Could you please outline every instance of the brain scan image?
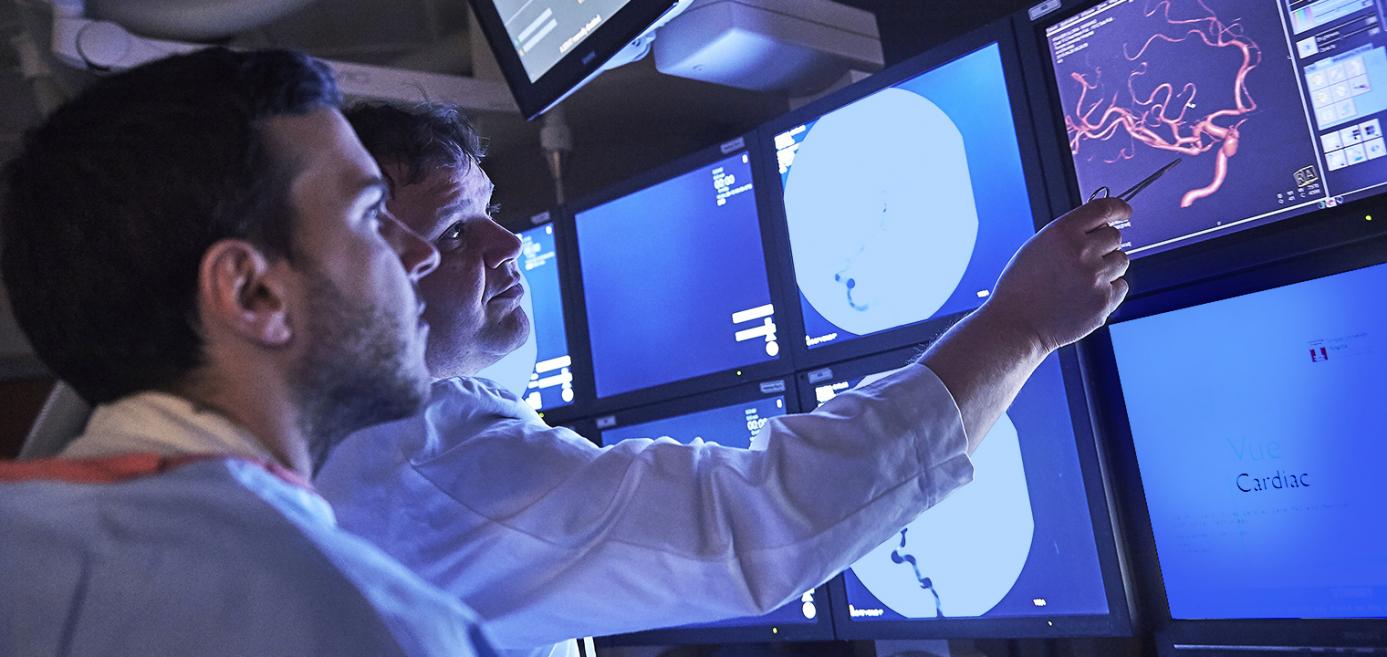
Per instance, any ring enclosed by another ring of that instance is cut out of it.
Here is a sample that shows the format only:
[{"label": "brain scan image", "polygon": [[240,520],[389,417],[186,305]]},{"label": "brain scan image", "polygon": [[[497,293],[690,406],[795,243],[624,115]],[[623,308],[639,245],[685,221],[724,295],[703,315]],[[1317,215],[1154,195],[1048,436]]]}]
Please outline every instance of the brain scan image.
[{"label": "brain scan image", "polygon": [[860,97],[774,135],[793,269],[803,311],[806,347],[813,348],[919,323],[977,307],[990,295],[992,286],[1012,254],[1034,231],[1029,188],[1024,174],[999,47],[993,44],[943,63],[883,89],[864,91]]},{"label": "brain scan image", "polygon": [[[1297,67],[1288,46],[1279,4],[1252,0],[1141,0],[1130,2],[1102,2],[1090,14],[1081,14],[1047,29],[1057,95],[1080,198],[1103,186],[1124,190],[1176,157],[1183,163],[1134,199],[1132,220],[1121,225],[1127,252],[1135,256],[1167,250],[1264,221],[1297,205],[1324,197],[1326,183],[1297,82]],[[1345,108],[1375,97],[1367,94],[1345,99]],[[1354,56],[1341,71],[1347,72],[1369,60]],[[1296,40],[1314,41],[1313,35],[1299,34]],[[1370,119],[1366,114],[1349,124]],[[1346,81],[1341,91],[1352,93]]]},{"label": "brain scan image", "polygon": [[924,96],[890,87],[827,116],[815,124],[802,143],[784,191],[797,279],[806,298],[826,319],[853,333],[864,334],[927,319],[939,310],[961,281],[978,235],[978,220],[962,135],[950,117]]},{"label": "brain scan image", "polygon": [[[843,573],[850,638],[865,638],[850,627],[858,623],[931,622],[941,619],[1046,618],[1107,614],[1108,610],[1093,523],[1064,376],[1054,355],[1042,364],[972,454],[972,478],[885,539]],[[874,382],[878,365],[899,355],[889,353],[831,367],[840,378],[823,381],[814,391],[815,399],[824,404],[844,390]]]},{"label": "brain scan image", "polygon": [[853,572],[874,596],[897,612],[911,618],[981,616],[993,608],[1012,589],[1025,566],[1032,544],[1035,526],[1017,429],[1008,417],[1003,415],[973,455],[975,479],[950,495],[853,565]]}]

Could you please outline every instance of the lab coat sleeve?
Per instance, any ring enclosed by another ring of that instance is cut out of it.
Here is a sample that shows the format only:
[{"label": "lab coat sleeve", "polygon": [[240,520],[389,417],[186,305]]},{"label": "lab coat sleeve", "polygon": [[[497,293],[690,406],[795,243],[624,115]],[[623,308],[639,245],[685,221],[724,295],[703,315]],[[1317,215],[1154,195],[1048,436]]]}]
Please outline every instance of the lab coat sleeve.
[{"label": "lab coat sleeve", "polygon": [[826,581],[973,476],[959,409],[943,383],[924,365],[912,364],[875,383],[835,397],[816,412],[770,419],[748,451],[700,441],[688,446],[669,440],[631,440],[601,449],[566,428],[550,428],[535,417],[496,402],[500,393],[474,380],[454,380],[420,420],[390,427],[395,434],[366,436],[369,448],[396,450],[378,458],[349,453],[340,463],[336,454],[318,482],[345,528],[368,538],[479,613],[498,648],[522,648],[583,636],[609,634],[764,613]]}]

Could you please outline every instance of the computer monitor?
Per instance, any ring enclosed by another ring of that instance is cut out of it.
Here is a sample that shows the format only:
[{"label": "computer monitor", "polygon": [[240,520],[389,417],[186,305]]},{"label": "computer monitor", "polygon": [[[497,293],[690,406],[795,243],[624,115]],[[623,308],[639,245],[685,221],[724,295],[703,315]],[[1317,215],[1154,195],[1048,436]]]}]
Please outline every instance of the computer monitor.
[{"label": "computer monitor", "polygon": [[[763,129],[763,139],[775,148],[780,200],[803,321],[804,347],[809,353],[834,352],[823,358],[836,359],[858,355],[834,347],[975,308],[985,301],[1009,258],[1035,231],[1035,217],[1048,211],[1033,198],[1040,194],[1031,140],[1018,136],[1029,118],[1009,30],[1001,24],[907,61],[844,91],[777,120]],[[894,342],[874,341],[863,353],[898,347],[924,335],[896,333]]]},{"label": "computer monitor", "polygon": [[[687,444],[698,440],[746,450],[768,420],[789,413],[796,402],[793,389],[783,379],[760,384],[746,385],[693,398],[615,414],[598,420],[597,434],[604,446],[631,439],[670,439]],[[670,643],[712,643],[831,639],[832,635],[827,586],[804,592],[798,599],[766,615],[704,623],[606,638],[601,641],[610,645],[650,645]]]},{"label": "computer monitor", "polygon": [[531,329],[536,335],[536,356],[533,370],[524,396],[527,403],[537,411],[546,411],[571,405],[575,399],[573,364],[569,349],[561,284],[561,262],[554,233],[555,227],[552,222],[518,232],[522,245],[518,264],[528,284],[532,305]]},{"label": "computer monitor", "polygon": [[[737,382],[739,374],[758,376],[755,366],[780,360],[780,335],[768,277],[752,176],[751,156],[743,145],[724,153],[721,148],[678,162],[653,175],[656,182],[642,181],[603,201],[579,205],[574,214],[583,294],[596,395],[604,399],[685,380],[713,375],[715,387]],[[673,397],[678,388],[665,388],[664,393]]]},{"label": "computer monitor", "polygon": [[[1137,510],[1148,520],[1162,595],[1157,607],[1175,624],[1182,641],[1241,634],[1245,640],[1309,636],[1323,626],[1314,621],[1359,622],[1361,627],[1341,635],[1363,640],[1362,625],[1387,642],[1381,619],[1387,618],[1387,529],[1380,520],[1387,498],[1377,475],[1387,453],[1382,437],[1387,415],[1381,394],[1387,365],[1387,308],[1378,302],[1387,283],[1387,265],[1380,264],[1254,292],[1237,294],[1197,305],[1167,309],[1114,323],[1109,330],[1121,397],[1115,436],[1128,435],[1143,503]],[[1327,260],[1352,261],[1340,252]],[[1382,244],[1373,256],[1380,263]]]},{"label": "computer monitor", "polygon": [[[1046,358],[972,456],[975,477],[878,546],[842,574],[840,587],[832,590],[837,636],[848,640],[969,637],[1005,638],[1126,634],[1130,631],[1130,614],[1097,457],[1082,398],[1071,393],[1078,381],[1071,353]],[[868,384],[902,367],[914,367],[915,350],[902,350],[808,372],[799,380],[805,404],[822,404],[860,385]]]},{"label": "computer monitor", "polygon": [[786,399],[784,393],[758,394],[744,401],[636,423],[614,426],[600,431],[601,445],[612,445],[628,439],[645,438],[649,439],[670,438],[685,444],[690,444],[697,440],[716,443],[723,446],[749,449],[752,441],[768,419],[786,414]]},{"label": "computer monitor", "polygon": [[1043,30],[1047,44],[1051,90],[1069,151],[1072,203],[1082,201],[1104,186],[1117,195],[1169,162],[1181,162],[1131,202],[1135,214],[1123,228],[1126,251],[1135,258],[1160,253],[1378,194],[1387,180],[1387,148],[1382,131],[1387,111],[1387,34],[1381,30],[1382,4],[1374,1],[1304,0],[1269,2],[1246,0],[1144,2],[1105,0],[1081,5],[1074,14],[1059,14]]},{"label": "computer monitor", "polygon": [[688,0],[471,0],[471,7],[525,118],[533,118],[591,79],[634,39],[688,5]]}]

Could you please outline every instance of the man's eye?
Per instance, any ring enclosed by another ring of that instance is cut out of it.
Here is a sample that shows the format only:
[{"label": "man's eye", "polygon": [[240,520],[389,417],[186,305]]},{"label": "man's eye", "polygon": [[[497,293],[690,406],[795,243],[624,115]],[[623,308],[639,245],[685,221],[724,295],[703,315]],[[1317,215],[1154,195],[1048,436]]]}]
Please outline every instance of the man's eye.
[{"label": "man's eye", "polygon": [[384,207],[381,205],[374,205],[367,209],[364,215],[364,220],[372,222],[379,222],[383,219],[385,211]]},{"label": "man's eye", "polygon": [[463,235],[463,225],[460,223],[455,223],[445,230],[440,237],[440,241],[457,241],[462,239]]}]

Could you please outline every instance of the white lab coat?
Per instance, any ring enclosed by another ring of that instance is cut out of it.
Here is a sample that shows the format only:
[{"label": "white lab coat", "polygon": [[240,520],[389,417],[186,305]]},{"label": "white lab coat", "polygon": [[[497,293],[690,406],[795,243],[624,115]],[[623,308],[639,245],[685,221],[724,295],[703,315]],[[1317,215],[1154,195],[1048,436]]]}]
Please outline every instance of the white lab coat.
[{"label": "white lab coat", "polygon": [[486,657],[493,654],[471,613],[453,596],[445,595],[366,542],[337,529],[329,504],[304,484],[261,460],[265,452],[250,436],[216,413],[195,410],[183,399],[149,392],[97,409],[85,433],[58,459],[0,463],[0,560],[7,574],[0,578],[0,655],[201,655],[205,656],[286,655]]},{"label": "white lab coat", "polygon": [[486,381],[465,378],[438,382],[424,414],[354,434],[335,450],[314,483],[336,508],[342,527],[369,540],[479,613],[499,649],[532,648],[582,636],[611,634],[764,613],[824,582],[973,476],[960,412],[948,390],[926,366],[913,364],[875,383],[837,397],[814,413],[770,419],[747,451],[703,442],[685,446],[671,440],[632,440],[602,449],[565,428],[550,428],[521,400]]}]

